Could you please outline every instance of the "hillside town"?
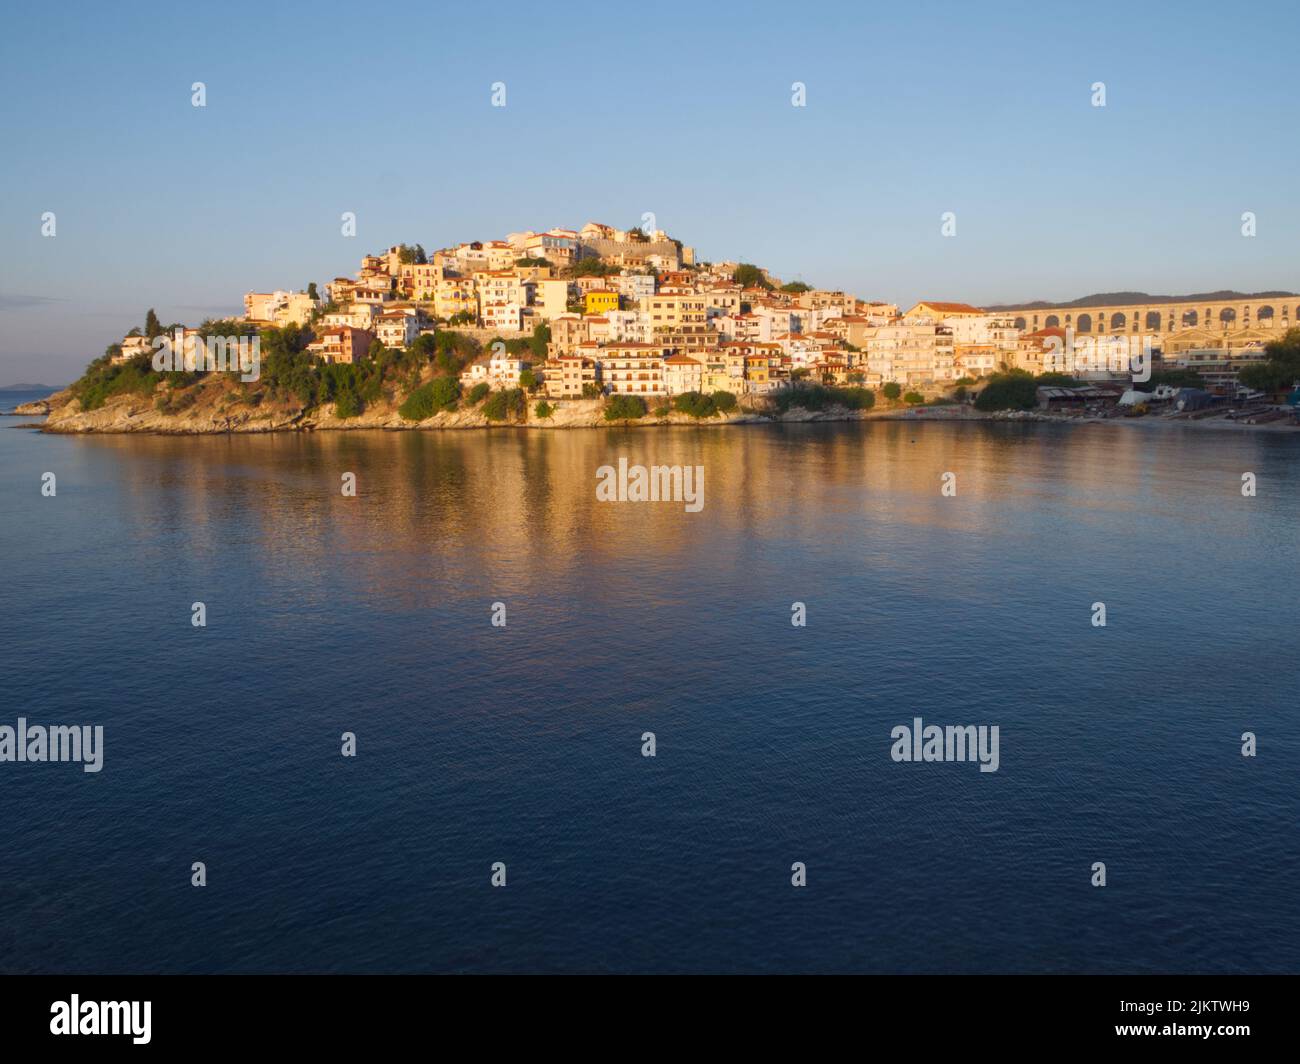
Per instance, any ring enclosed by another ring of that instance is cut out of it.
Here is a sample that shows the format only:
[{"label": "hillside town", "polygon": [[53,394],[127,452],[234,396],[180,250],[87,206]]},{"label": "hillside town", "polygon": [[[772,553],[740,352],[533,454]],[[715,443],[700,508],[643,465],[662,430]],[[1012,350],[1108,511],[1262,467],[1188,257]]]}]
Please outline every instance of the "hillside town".
[{"label": "hillside town", "polygon": [[[1128,377],[1137,351],[1156,369],[1194,368],[1211,391],[1233,390],[1240,368],[1264,360],[1264,343],[1290,327],[1291,305],[1259,307],[1255,322],[1212,309],[1170,310],[1164,336],[1160,311],[1063,314],[972,306],[964,302],[926,299],[907,307],[775,277],[766,269],[740,262],[698,262],[693,249],[660,230],[620,229],[591,221],[580,229],[513,232],[503,239],[463,243],[427,254],[421,246],[399,245],[362,257],[358,273],[299,291],[247,292],[243,325],[253,329],[298,324],[312,330],[307,350],[323,364],[363,362],[383,350],[406,350],[422,336],[452,329],[475,339],[483,351],[459,372],[463,386],[520,387],[551,399],[636,395],[648,399],[694,393],[762,395],[802,382],[875,388],[890,385],[930,395],[1001,372],[1062,373],[1088,385]],[[113,354],[125,362],[149,351],[150,337],[133,330]],[[182,327],[185,341],[200,332]]]}]

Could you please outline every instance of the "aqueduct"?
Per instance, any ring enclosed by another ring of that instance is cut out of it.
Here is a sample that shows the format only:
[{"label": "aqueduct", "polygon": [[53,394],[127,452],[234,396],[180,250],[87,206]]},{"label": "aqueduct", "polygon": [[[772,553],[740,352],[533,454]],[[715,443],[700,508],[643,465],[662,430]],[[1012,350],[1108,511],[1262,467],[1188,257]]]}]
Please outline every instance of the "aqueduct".
[{"label": "aqueduct", "polygon": [[1103,304],[1064,307],[1006,308],[1005,315],[1014,319],[1016,326],[1030,332],[1050,327],[1073,328],[1075,334],[1149,336],[1154,344],[1180,333],[1231,334],[1244,340],[1247,332],[1265,339],[1279,335],[1300,322],[1300,295],[1262,295],[1238,300],[1183,300],[1165,303]]}]

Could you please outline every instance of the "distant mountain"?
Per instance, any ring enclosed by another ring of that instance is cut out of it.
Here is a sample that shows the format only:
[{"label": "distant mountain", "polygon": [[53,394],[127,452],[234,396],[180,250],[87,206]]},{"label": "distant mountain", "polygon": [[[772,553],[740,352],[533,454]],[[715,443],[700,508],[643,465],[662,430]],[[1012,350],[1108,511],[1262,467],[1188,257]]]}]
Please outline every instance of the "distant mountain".
[{"label": "distant mountain", "polygon": [[1286,291],[1269,291],[1253,293],[1245,293],[1229,290],[1179,296],[1157,295],[1131,291],[1094,294],[1067,302],[1038,301],[985,306],[986,310],[998,312],[1021,310],[1038,310],[1053,307],[1065,308],[1093,306],[1118,306],[1181,303],[1206,303],[1261,299],[1292,298],[1298,294]]},{"label": "distant mountain", "polygon": [[18,383],[6,386],[0,386],[0,392],[35,391],[44,391],[52,393],[61,390],[64,386],[51,386],[39,383]]}]

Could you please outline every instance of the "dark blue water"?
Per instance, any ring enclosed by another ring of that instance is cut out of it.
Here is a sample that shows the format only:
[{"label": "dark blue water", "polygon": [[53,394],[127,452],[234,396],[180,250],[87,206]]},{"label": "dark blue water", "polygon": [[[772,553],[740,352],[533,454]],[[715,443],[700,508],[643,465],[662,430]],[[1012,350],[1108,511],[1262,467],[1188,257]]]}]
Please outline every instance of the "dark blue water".
[{"label": "dark blue water", "polygon": [[[0,969],[7,971],[598,971],[1300,971],[1300,730],[1296,717],[1300,439],[1284,434],[1121,426],[867,424],[684,430],[285,435],[251,438],[49,437],[0,425],[0,721],[104,724],[105,765],[97,775],[70,765],[0,764]],[[595,469],[618,459],[706,466],[706,507],[597,504]],[[981,774],[974,764],[895,764],[889,731],[916,716],[937,724],[998,724],[1000,771]],[[340,757],[342,731],[358,734],[359,757]],[[1241,472],[1258,474],[1258,497],[1240,496]],[[342,472],[358,474],[358,498],[340,496]],[[207,862],[208,887],[189,885],[193,861]],[[807,603],[808,628],[790,626],[793,601]],[[958,473],[957,498],[939,495],[944,471]],[[793,861],[807,863],[808,887],[789,885]],[[1245,730],[1258,734],[1259,757],[1240,756]],[[489,886],[492,862],[508,865],[506,888]],[[645,730],[657,733],[658,757],[639,756]],[[40,496],[42,472],[57,473],[57,497]],[[1092,602],[1106,602],[1108,627],[1090,625]],[[1108,886],[1089,885],[1094,861],[1106,862]],[[207,628],[190,625],[195,600],[207,604]],[[507,627],[490,626],[495,601],[507,604]]]}]

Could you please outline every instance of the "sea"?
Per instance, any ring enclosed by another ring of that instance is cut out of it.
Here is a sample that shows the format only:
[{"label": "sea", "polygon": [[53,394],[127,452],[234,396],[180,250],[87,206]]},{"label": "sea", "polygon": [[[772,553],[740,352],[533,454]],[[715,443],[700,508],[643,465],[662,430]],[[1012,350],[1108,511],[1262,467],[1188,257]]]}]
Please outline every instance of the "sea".
[{"label": "sea", "polygon": [[[1300,723],[1297,719],[1300,587],[1300,439],[1289,433],[1128,424],[863,422],[542,431],[369,432],[196,437],[48,435],[7,417],[0,422],[0,726],[103,726],[102,765],[0,760],[0,972],[1140,973],[1300,972]],[[704,503],[598,501],[599,469],[620,463],[703,468]],[[928,725],[998,727],[999,762],[896,760],[895,734]]]}]

